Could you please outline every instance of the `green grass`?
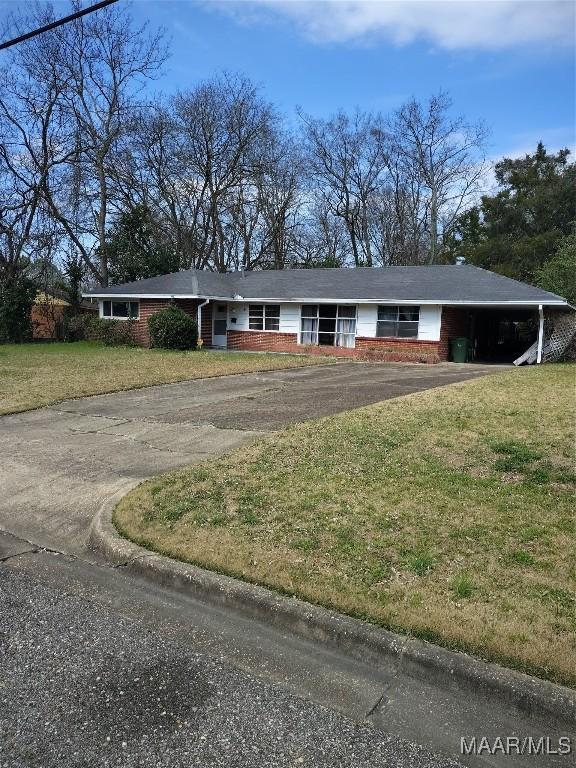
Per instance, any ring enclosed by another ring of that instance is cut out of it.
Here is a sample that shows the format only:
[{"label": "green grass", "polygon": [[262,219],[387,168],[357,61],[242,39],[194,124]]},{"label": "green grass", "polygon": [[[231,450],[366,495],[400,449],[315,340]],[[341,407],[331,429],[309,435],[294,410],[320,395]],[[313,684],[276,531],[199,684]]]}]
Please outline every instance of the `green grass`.
[{"label": "green grass", "polygon": [[475,588],[474,583],[468,574],[463,573],[456,576],[453,581],[452,586],[453,592],[456,599],[466,599],[471,597]]},{"label": "green grass", "polygon": [[146,482],[121,501],[114,515],[119,531],[148,548],[293,595],[357,617],[569,685],[576,684],[576,522],[574,504],[574,365],[552,365],[520,369],[412,395],[286,429],[217,461],[191,467]]},{"label": "green grass", "polygon": [[0,345],[0,414],[19,412],[52,404],[65,399],[193,379],[257,371],[264,371],[326,363],[326,359],[292,355],[214,352],[203,350],[186,352],[130,347],[107,347],[95,342]]}]

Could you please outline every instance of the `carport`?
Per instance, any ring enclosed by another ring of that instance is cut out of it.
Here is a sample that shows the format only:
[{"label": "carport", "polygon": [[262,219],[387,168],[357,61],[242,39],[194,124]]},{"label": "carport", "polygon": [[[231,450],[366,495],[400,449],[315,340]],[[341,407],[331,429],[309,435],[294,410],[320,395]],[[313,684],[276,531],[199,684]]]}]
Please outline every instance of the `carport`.
[{"label": "carport", "polygon": [[461,307],[452,313],[446,336],[451,344],[460,337],[466,337],[469,343],[468,362],[499,364],[529,364],[559,360],[574,340],[576,332],[576,314],[572,308],[533,304],[513,306],[499,305]]},{"label": "carport", "polygon": [[524,353],[527,348],[537,341],[539,329],[539,315],[538,308],[531,307],[527,308],[492,307],[488,308],[474,308],[470,310],[469,319],[469,337],[472,347],[473,361],[481,362],[511,363],[517,358]]}]

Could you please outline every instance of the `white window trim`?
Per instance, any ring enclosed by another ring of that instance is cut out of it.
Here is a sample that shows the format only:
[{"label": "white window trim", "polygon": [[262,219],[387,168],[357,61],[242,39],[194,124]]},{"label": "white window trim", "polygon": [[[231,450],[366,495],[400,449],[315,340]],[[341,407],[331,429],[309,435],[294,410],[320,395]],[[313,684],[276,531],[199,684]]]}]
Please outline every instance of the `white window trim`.
[{"label": "white window trim", "polygon": [[378,326],[379,322],[413,323],[417,321],[402,321],[398,319],[395,321],[378,321],[378,313],[379,307],[378,307],[377,312],[375,332],[375,338],[384,339],[391,339],[395,340],[399,339],[404,340],[418,340],[420,335],[420,326],[421,316],[420,305],[410,304],[402,304],[390,305],[382,304],[378,306],[387,306],[389,308],[396,307],[397,311],[397,317],[399,317],[400,311],[400,307],[415,307],[418,311],[418,319],[417,323],[418,325],[415,336],[402,336],[398,335],[394,336],[386,335],[388,336],[378,336]]},{"label": "white window trim", "polygon": [[[99,315],[100,319],[121,321],[134,320],[140,320],[140,299],[117,297],[113,299],[104,299],[99,302]],[[114,315],[107,316],[103,313],[105,301],[109,301],[111,304],[116,303],[136,303],[138,307],[137,315],[132,317],[128,316],[112,316]]]},{"label": "white window trim", "polygon": [[[281,319],[282,309],[280,303],[266,302],[260,302],[252,301],[247,306],[247,317],[248,331],[255,333],[281,333]],[[274,317],[273,319],[278,319],[278,329],[266,329],[265,326],[261,329],[250,328],[250,306],[262,306],[263,310],[262,321],[264,326],[266,322],[266,308],[269,306],[278,307],[279,311],[278,318]]]},{"label": "white window trim", "polygon": [[[338,335],[350,336],[353,340],[352,347],[344,347],[333,343],[332,347],[343,349],[350,349],[356,347],[356,340],[358,328],[358,305],[335,302],[337,309],[335,321],[334,343]],[[302,318],[302,307],[315,305],[319,308],[316,317],[317,320],[321,319],[321,308],[323,304],[319,302],[310,301],[300,305],[300,316],[298,338],[298,344],[303,344],[302,339],[303,332],[302,329],[302,323],[303,319],[314,319],[312,318]],[[340,334],[337,329],[339,319],[348,320],[354,320],[354,333],[344,333]],[[339,307],[349,307],[354,307],[355,313],[354,318],[339,318]],[[331,346],[329,345],[320,345],[317,340],[315,344],[310,344],[306,343],[305,346]],[[316,333],[317,338],[320,332],[318,329]]]}]

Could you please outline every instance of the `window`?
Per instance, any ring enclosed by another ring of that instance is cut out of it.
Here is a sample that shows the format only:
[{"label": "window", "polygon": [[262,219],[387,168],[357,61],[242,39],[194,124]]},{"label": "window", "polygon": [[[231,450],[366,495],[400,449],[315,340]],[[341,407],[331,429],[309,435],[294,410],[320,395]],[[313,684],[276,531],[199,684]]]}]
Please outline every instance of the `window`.
[{"label": "window", "polygon": [[353,348],[355,344],[356,322],[356,307],[347,305],[329,305],[303,305],[301,311],[301,335],[300,339],[302,344],[307,344],[346,347]]},{"label": "window", "polygon": [[280,305],[249,304],[249,330],[255,330],[279,331],[280,323]]},{"label": "window", "polygon": [[419,314],[419,306],[378,306],[378,312],[377,329],[376,333],[377,337],[389,337],[418,338]]},{"label": "window", "polygon": [[139,301],[118,300],[120,301],[102,301],[102,317],[112,319],[138,319],[139,315]]}]

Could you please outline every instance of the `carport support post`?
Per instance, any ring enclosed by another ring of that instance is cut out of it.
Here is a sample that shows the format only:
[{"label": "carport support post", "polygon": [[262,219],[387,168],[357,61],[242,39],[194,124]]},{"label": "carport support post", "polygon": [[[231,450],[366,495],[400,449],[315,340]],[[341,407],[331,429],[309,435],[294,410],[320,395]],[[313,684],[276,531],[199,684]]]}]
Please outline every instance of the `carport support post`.
[{"label": "carport support post", "polygon": [[537,357],[536,364],[540,364],[542,361],[543,337],[544,329],[544,320],[543,305],[539,305],[539,321],[538,336]]}]

